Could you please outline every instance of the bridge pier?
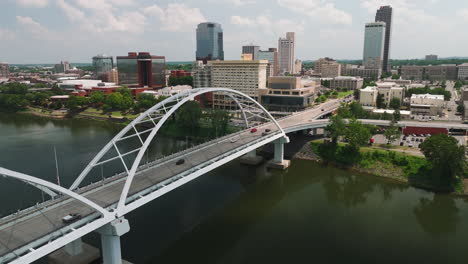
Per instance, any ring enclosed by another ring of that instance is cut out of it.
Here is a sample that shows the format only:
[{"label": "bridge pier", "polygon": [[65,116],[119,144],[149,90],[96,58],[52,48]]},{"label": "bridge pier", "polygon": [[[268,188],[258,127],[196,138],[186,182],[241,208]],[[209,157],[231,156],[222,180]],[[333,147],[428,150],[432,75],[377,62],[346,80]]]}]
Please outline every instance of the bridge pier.
[{"label": "bridge pier", "polygon": [[102,256],[103,264],[122,264],[121,250],[120,237],[130,231],[129,221],[122,217],[122,218],[117,219],[106,225],[100,228],[98,231],[101,235],[102,251]]},{"label": "bridge pier", "polygon": [[99,250],[91,245],[86,244],[82,242],[81,238],[80,238],[68,244],[64,247],[52,253],[48,256],[47,260],[49,264],[60,264],[64,263],[71,264],[88,264],[93,262],[99,259]]},{"label": "bridge pier", "polygon": [[284,144],[286,144],[290,142],[289,138],[287,137],[282,137],[284,138],[280,138],[275,141],[274,142],[274,159],[267,164],[268,169],[269,168],[276,169],[280,169],[284,170],[290,166],[290,161],[284,159]]},{"label": "bridge pier", "polygon": [[257,155],[256,150],[253,150],[248,153],[240,158],[241,165],[242,164],[256,166],[262,163],[263,161],[263,157]]}]

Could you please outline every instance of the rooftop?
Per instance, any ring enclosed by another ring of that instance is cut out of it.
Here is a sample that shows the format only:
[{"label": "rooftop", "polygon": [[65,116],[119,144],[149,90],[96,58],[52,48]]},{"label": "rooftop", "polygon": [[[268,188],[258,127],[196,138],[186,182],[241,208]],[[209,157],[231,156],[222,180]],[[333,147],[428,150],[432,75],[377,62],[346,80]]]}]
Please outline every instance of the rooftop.
[{"label": "rooftop", "polygon": [[413,94],[411,97],[411,99],[433,99],[444,100],[444,95],[440,95],[424,94]]}]

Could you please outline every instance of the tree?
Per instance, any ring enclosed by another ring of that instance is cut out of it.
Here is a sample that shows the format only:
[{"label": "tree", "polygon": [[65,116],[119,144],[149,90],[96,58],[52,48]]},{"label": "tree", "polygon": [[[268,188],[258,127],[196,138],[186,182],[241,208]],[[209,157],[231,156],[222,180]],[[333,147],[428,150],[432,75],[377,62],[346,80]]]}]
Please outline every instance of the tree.
[{"label": "tree", "polygon": [[395,110],[400,109],[401,105],[401,102],[399,98],[395,97],[393,97],[390,102],[389,104],[390,108],[391,108]]},{"label": "tree", "polygon": [[344,135],[346,129],[346,125],[344,121],[341,116],[337,115],[330,117],[330,122],[325,129],[329,134],[332,140],[332,143],[336,145],[339,137]]},{"label": "tree", "polygon": [[194,101],[190,101],[186,103],[179,109],[179,110],[177,114],[177,123],[181,126],[186,128],[190,128],[191,132],[194,132],[195,128],[199,128],[199,123],[202,116],[202,110],[198,102]]},{"label": "tree", "polygon": [[93,92],[90,97],[90,103],[92,103],[95,107],[104,103],[105,99],[105,95],[101,92],[99,91],[95,91],[97,92]]},{"label": "tree", "polygon": [[125,111],[129,109],[133,106],[134,102],[129,89],[121,88],[123,89],[117,89],[121,91],[119,91],[111,94],[107,96],[105,100],[105,104],[109,105],[110,108],[114,110],[118,110]]},{"label": "tree", "polygon": [[349,122],[345,130],[345,138],[352,150],[356,152],[359,152],[359,148],[364,145],[368,143],[371,137],[370,129],[357,120],[353,118]]},{"label": "tree", "polygon": [[14,94],[0,94],[0,109],[5,109],[3,110],[15,112],[26,108],[29,104],[28,100],[26,100],[24,95]]},{"label": "tree", "polygon": [[398,74],[393,74],[391,78],[394,80],[399,80],[401,76]]},{"label": "tree", "polygon": [[465,110],[465,108],[464,104],[459,104],[457,107],[457,112],[461,113],[459,114],[464,114]]},{"label": "tree", "polygon": [[157,104],[158,101],[155,96],[151,94],[146,94],[142,93],[138,95],[138,97],[137,104],[135,104],[135,108],[136,112],[138,112],[142,109],[146,110],[152,107]]},{"label": "tree", "polygon": [[399,129],[395,124],[394,122],[391,122],[390,126],[385,130],[384,135],[386,138],[389,144],[393,143],[395,141],[400,138],[401,134],[400,130]]},{"label": "tree", "polygon": [[432,165],[434,173],[448,183],[452,183],[456,178],[456,176],[461,176],[465,165],[465,148],[459,145],[457,140],[453,137],[443,134],[436,134],[425,140],[420,146],[420,148],[426,158]]},{"label": "tree", "polygon": [[89,101],[87,98],[78,96],[70,96],[65,105],[71,112],[75,112],[82,108],[84,106],[88,105]]},{"label": "tree", "polygon": [[401,119],[401,114],[399,109],[396,109],[393,114],[393,120],[396,121],[400,121]]},{"label": "tree", "polygon": [[211,126],[214,131],[214,133],[215,137],[222,136],[223,136],[227,133],[229,122],[231,118],[229,112],[221,110],[216,110],[216,109],[209,112],[208,111],[207,117],[211,122]]},{"label": "tree", "polygon": [[384,95],[382,94],[378,94],[376,101],[376,105],[378,109],[380,109],[385,108]]}]

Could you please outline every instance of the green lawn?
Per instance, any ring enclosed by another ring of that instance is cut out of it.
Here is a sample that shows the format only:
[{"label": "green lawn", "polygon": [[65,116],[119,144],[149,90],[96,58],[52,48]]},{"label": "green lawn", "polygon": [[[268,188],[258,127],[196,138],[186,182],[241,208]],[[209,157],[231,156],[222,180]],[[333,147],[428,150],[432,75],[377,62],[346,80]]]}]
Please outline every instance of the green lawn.
[{"label": "green lawn", "polygon": [[345,92],[339,92],[337,98],[343,98],[354,93],[353,91],[349,91]]},{"label": "green lawn", "polygon": [[110,114],[112,118],[121,118],[134,119],[140,115],[138,114],[131,114],[121,115],[123,114],[119,111],[115,111],[107,113],[103,113],[103,111],[99,109],[93,108],[88,108],[82,112],[82,114],[90,116],[93,116],[103,118],[107,118]]}]

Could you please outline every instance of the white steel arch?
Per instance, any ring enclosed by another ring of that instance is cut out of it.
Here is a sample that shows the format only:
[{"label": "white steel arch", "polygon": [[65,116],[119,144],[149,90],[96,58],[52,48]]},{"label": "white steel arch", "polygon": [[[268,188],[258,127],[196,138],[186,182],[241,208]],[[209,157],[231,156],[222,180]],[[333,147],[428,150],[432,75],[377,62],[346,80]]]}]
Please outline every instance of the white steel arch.
[{"label": "white steel arch", "polygon": [[[120,197],[116,212],[119,217],[124,214],[124,209],[129,190],[141,161],[150,144],[156,136],[158,131],[163,125],[182,105],[198,96],[208,93],[215,93],[224,95],[232,99],[242,112],[242,116],[247,127],[253,126],[260,121],[272,122],[285,137],[285,133],[282,128],[266,109],[255,100],[241,92],[230,89],[222,88],[199,88],[189,90],[185,92],[172,96],[157,104],[142,114],[123,129],[99,152],[78,177],[69,189],[73,190],[77,188],[93,168],[111,161],[120,159],[127,173],[127,178]],[[121,153],[117,145],[121,140],[137,137],[141,143],[141,147],[125,153]],[[130,168],[126,164],[123,158],[136,152],[137,154]],[[118,156],[102,161],[100,160],[113,148],[117,151]],[[143,123],[152,124],[153,128],[139,132],[136,126]],[[141,139],[143,134],[149,134],[145,140]],[[129,131],[133,134],[128,135]]]},{"label": "white steel arch", "polygon": [[7,177],[14,178],[20,180],[24,182],[40,189],[42,189],[37,186],[42,186],[50,190],[54,190],[81,202],[90,207],[101,213],[105,217],[112,217],[112,214],[107,210],[81,195],[60,186],[38,178],[21,173],[13,171],[0,167],[0,175]]}]

